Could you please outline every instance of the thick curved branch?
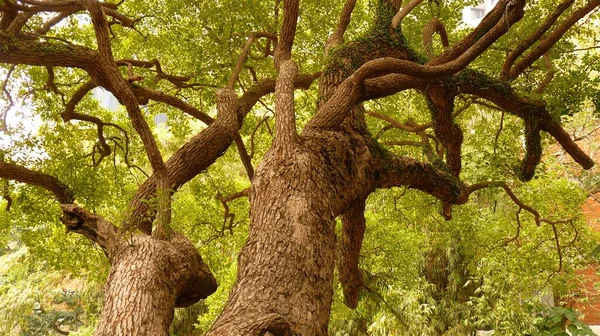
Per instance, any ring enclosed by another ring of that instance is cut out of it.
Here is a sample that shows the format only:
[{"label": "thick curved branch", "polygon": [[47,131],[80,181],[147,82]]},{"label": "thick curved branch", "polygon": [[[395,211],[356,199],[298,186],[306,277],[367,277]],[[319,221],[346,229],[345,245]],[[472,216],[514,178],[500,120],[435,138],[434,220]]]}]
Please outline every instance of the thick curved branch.
[{"label": "thick curved branch", "polygon": [[66,227],[68,231],[74,232],[82,235],[99,245],[106,253],[110,261],[119,248],[122,244],[118,228],[100,216],[89,212],[75,204],[62,204],[63,216],[59,219]]},{"label": "thick curved branch", "polygon": [[386,57],[366,62],[349,77],[340,84],[329,100],[322,106],[307,126],[322,128],[334,127],[342,122],[353,105],[366,98],[364,87],[366,80],[392,74],[400,74],[405,75],[395,77],[396,81],[395,88],[402,88],[404,84],[404,89],[413,88],[420,84],[414,78],[430,81],[436,79],[450,76],[462,70],[499,38],[507,32],[510,26],[522,18],[523,14],[522,2],[513,0],[514,4],[508,7],[501,20],[454,60],[441,64],[434,63],[437,59],[427,65],[422,65],[412,61]]},{"label": "thick curved branch", "polygon": [[593,160],[584,152],[579,147],[557,121],[555,121],[547,110],[544,103],[540,101],[535,101],[518,95],[507,83],[492,79],[481,73],[473,71],[466,71],[454,77],[457,85],[462,93],[472,94],[485,99],[493,103],[502,109],[528,122],[534,122],[538,126],[540,130],[546,131],[556,139],[564,150],[579,164],[585,169],[589,169],[594,166]]},{"label": "thick curved branch", "polygon": [[359,266],[360,252],[366,227],[366,221],[364,213],[365,209],[365,200],[359,200],[350,205],[347,210],[343,212],[341,216],[342,226],[342,233],[339,245],[340,251],[340,255],[338,263],[338,268],[344,296],[344,301],[345,305],[352,309],[357,308],[360,289],[364,287],[362,276]]},{"label": "thick curved branch", "polygon": [[559,4],[556,8],[536,30],[528,37],[524,40],[511,52],[510,52],[505,61],[501,73],[500,78],[504,80],[508,79],[508,76],[512,66],[517,59],[546,33],[563,13],[567,9],[572,5],[575,0],[566,0]]},{"label": "thick curved branch", "polygon": [[391,24],[391,28],[393,29],[397,29],[403,19],[415,8],[420,4],[421,4],[423,0],[411,0],[411,1],[400,9],[395,15],[392,20]]},{"label": "thick curved branch", "polygon": [[427,193],[448,204],[464,204],[468,199],[468,194],[466,193],[465,186],[459,179],[444,171],[436,168],[430,164],[424,163],[409,157],[404,156],[400,157],[387,153],[383,157],[379,158],[377,165],[377,170],[379,178],[376,182],[378,188],[386,188],[406,186],[420,190]]},{"label": "thick curved branch", "polygon": [[461,157],[461,149],[463,138],[463,134],[460,128],[454,121],[454,94],[449,94],[446,89],[441,87],[431,86],[429,90],[426,90],[429,108],[431,112],[433,124],[433,128],[437,139],[443,144],[447,152],[447,166],[451,174],[457,178],[460,174],[462,166]]},{"label": "thick curved branch", "polygon": [[63,212],[63,216],[61,220],[69,231],[81,234],[99,245],[106,251],[110,258],[119,239],[118,230],[116,227],[99,216],[90,213],[74,203],[74,195],[71,189],[55,177],[50,175],[29,169],[16,164],[0,161],[0,178],[12,180],[41,187],[53,193],[56,198],[61,204]]},{"label": "thick curved branch", "polygon": [[55,177],[47,174],[28,169],[19,165],[2,161],[0,161],[0,178],[12,180],[24,183],[41,187],[53,193],[59,202],[63,204],[74,203],[74,194],[70,188]]}]

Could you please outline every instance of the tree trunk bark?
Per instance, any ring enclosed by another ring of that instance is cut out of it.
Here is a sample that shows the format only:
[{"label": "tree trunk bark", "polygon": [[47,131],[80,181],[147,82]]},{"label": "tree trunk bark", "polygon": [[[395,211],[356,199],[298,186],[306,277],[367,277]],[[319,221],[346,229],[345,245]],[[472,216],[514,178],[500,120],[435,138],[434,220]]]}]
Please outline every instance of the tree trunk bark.
[{"label": "tree trunk bark", "polygon": [[175,307],[186,307],[211,294],[216,290],[216,282],[203,262],[195,247],[183,236],[176,234],[169,242],[153,239],[148,236],[133,236],[130,242],[123,241],[109,256],[113,262],[105,289],[105,302],[102,314],[102,319],[94,335],[99,336],[117,335],[128,336],[146,335],[151,336],[169,335],[169,327],[172,321]]},{"label": "tree trunk bark", "polygon": [[275,147],[271,149],[257,170],[252,184],[251,199],[251,221],[248,241],[240,254],[237,281],[225,309],[208,335],[262,335],[268,333],[275,335],[326,335],[332,299],[332,285],[335,260],[335,219],[347,206],[373,188],[372,167],[366,164],[371,156],[367,144],[362,137],[343,131],[328,131],[321,130],[302,135],[301,145],[286,155]]}]

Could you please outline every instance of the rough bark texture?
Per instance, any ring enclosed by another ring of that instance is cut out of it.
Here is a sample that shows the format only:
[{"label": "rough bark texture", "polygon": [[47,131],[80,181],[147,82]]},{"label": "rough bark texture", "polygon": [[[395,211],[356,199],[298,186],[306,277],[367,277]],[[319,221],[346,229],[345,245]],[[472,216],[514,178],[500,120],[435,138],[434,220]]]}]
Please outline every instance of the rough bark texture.
[{"label": "rough bark texture", "polygon": [[[118,5],[94,0],[32,1],[5,1],[0,7],[0,61],[4,63],[46,67],[52,87],[53,67],[81,68],[90,76],[89,81],[74,93],[63,114],[64,120],[79,119],[97,124],[99,143],[105,142],[102,120],[74,112],[77,104],[90,89],[98,85],[112,92],[126,108],[134,127],[143,143],[154,174],[138,189],[123,230],[74,204],[74,193],[55,177],[0,160],[0,177],[39,186],[51,191],[62,204],[64,225],[69,230],[83,235],[103,248],[112,265],[106,288],[106,302],[96,335],[167,335],[175,307],[190,305],[215,291],[216,283],[192,244],[185,238],[168,230],[170,194],[209,166],[235,141],[247,163],[239,132],[245,116],[262,96],[275,91],[276,133],[274,143],[253,175],[251,165],[247,169],[252,179],[249,237],[239,257],[237,280],[225,308],[208,335],[286,335],[327,336],[334,268],[337,261],[347,306],[356,308],[362,281],[359,268],[360,249],[365,227],[364,207],[367,196],[377,188],[407,186],[427,192],[443,202],[444,215],[449,219],[452,205],[467,202],[469,193],[486,186],[480,184],[469,187],[460,181],[462,132],[454,120],[454,98],[459,94],[473,94],[524,120],[527,149],[519,173],[524,181],[532,178],[541,157],[541,130],[549,133],[583,168],[591,168],[594,162],[581,150],[546,109],[544,102],[518,96],[509,84],[466,68],[523,17],[526,0],[501,0],[471,33],[436,56],[430,52],[431,61],[413,51],[401,32],[401,21],[421,0],[410,1],[400,10],[400,0],[379,0],[373,28],[360,40],[341,44],[356,1],[347,0],[331,44],[340,46],[333,51],[320,78],[318,110],[300,135],[295,128],[294,88],[310,86],[316,75],[299,75],[291,57],[300,6],[299,0],[283,0],[283,19],[278,36],[263,35],[278,44],[274,59],[279,78],[259,80],[239,98],[233,89],[252,41],[246,43],[227,88],[217,92],[218,117],[214,120],[176,97],[132,84],[134,73],[123,76],[119,66],[155,68],[157,75],[182,89],[189,78],[164,74],[158,61],[115,60],[112,53],[106,16],[126,27],[132,27],[135,21],[118,12]],[[428,99],[435,136],[444,147],[445,163],[438,157],[435,165],[393,155],[381,147],[368,133],[362,101],[387,96],[406,89],[417,89]],[[600,0],[590,0],[546,33],[573,2],[566,0],[508,57],[500,77],[511,81],[543,55],[579,20],[600,6]],[[206,122],[209,126],[186,143],[165,163],[139,106],[150,100],[165,103]],[[86,9],[92,18],[98,50],[67,43],[41,42],[39,38],[66,17]],[[57,12],[35,32],[27,32],[30,13]],[[537,212],[519,201],[505,184],[489,184],[503,187],[518,206],[534,214],[537,224],[542,220]],[[336,259],[335,218],[342,215],[343,233],[339,240],[340,257]],[[432,22],[425,37],[428,47],[433,30],[443,35],[443,24]],[[160,199],[158,215],[145,202],[155,194]],[[149,237],[155,217],[160,228]],[[545,33],[547,37],[530,52],[525,54]],[[147,235],[132,235],[136,227]]]},{"label": "rough bark texture", "polygon": [[248,240],[239,258],[238,278],[225,310],[216,323],[209,335],[258,335],[267,331],[277,335],[327,335],[327,325],[332,296],[332,286],[335,252],[334,219],[350,201],[364,190],[372,190],[374,186],[373,167],[367,162],[371,155],[366,144],[361,138],[339,132],[321,131],[301,136],[303,145],[285,156],[279,155],[279,151],[271,150],[258,168],[252,185],[251,200],[251,226]]},{"label": "rough bark texture", "polygon": [[167,335],[173,316],[175,307],[186,307],[211,294],[216,290],[216,281],[202,261],[194,246],[184,237],[174,233],[170,242],[154,239],[148,236],[134,236],[130,242],[123,242],[112,256],[113,262],[105,289],[105,301],[102,314],[102,319],[94,335],[98,336],[119,335],[146,335],[150,336]]},{"label": "rough bark texture", "polygon": [[346,306],[353,309],[357,308],[360,290],[364,285],[362,275],[359,268],[360,251],[366,227],[366,221],[364,213],[365,209],[365,200],[359,200],[350,206],[341,216],[342,222],[342,235],[340,239],[340,255],[338,263],[338,268],[340,280],[343,290],[345,302]]}]

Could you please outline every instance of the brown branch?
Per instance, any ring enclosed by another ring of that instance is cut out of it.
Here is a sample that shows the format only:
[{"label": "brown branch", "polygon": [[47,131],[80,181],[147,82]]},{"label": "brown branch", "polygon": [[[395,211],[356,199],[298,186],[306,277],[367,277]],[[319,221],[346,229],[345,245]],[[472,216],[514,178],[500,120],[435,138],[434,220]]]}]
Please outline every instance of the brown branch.
[{"label": "brown branch", "polygon": [[[238,132],[243,120],[260,98],[275,91],[275,79],[263,79],[253,85],[239,98],[237,111],[223,111],[210,126],[194,136],[170,157],[166,164],[169,172],[170,190],[174,191],[214,163],[219,157],[223,155],[233,140],[234,135]],[[149,234],[154,216],[146,201],[154,194],[156,186],[156,176],[152,176],[142,184],[130,204],[131,211],[128,222],[124,226],[138,228],[144,232]],[[299,75],[294,83],[295,88],[308,89],[320,73],[306,75]]]},{"label": "brown branch", "polygon": [[294,95],[294,82],[297,75],[297,68],[294,62],[290,60],[281,61],[280,68],[280,72],[277,80],[275,92],[276,132],[274,142],[274,148],[280,149],[289,153],[293,147],[299,143],[299,139],[296,128],[295,118]]},{"label": "brown branch", "polygon": [[2,197],[7,203],[5,208],[5,212],[9,212],[10,211],[12,206],[13,200],[11,196],[10,189],[10,185],[7,179],[4,182]]},{"label": "brown branch", "polygon": [[0,30],[5,31],[11,23],[16,17],[19,13],[17,9],[8,6],[4,7],[3,5],[2,10],[2,15],[0,19]]},{"label": "brown branch", "polygon": [[400,9],[395,15],[392,20],[391,24],[391,28],[393,29],[397,29],[401,23],[402,20],[416,7],[420,4],[421,4],[423,0],[411,0],[411,1]]},{"label": "brown branch", "polygon": [[421,132],[433,126],[433,122],[429,122],[421,125],[416,124],[411,118],[404,123],[402,123],[397,120],[393,118],[377,112],[370,110],[364,112],[370,116],[387,122],[395,128],[404,130],[408,132],[417,133]]},{"label": "brown branch", "polygon": [[465,191],[465,186],[459,179],[445,171],[436,168],[432,165],[418,161],[412,158],[403,156],[402,157],[389,154],[385,157],[379,158],[376,169],[379,177],[376,183],[377,188],[389,188],[393,187],[406,186],[420,190],[427,193],[448,204],[464,204],[468,199],[468,195]]},{"label": "brown branch", "polygon": [[61,222],[65,225],[68,231],[80,234],[98,244],[105,252],[111,262],[114,255],[122,244],[121,235],[118,228],[100,216],[89,212],[75,204],[62,204],[61,207],[64,215],[60,218]]},{"label": "brown branch", "polygon": [[[103,132],[104,128],[108,124],[96,117],[75,112],[75,108],[87,93],[97,86],[93,81],[88,81],[77,90],[70,99],[61,115],[62,119],[66,122],[73,120],[78,120],[90,122],[96,124],[100,157],[97,161],[94,157],[92,157],[94,166],[98,166],[103,159],[111,153],[111,148],[107,143]],[[124,132],[124,130],[118,126],[111,123],[110,125],[120,129]]]},{"label": "brown branch", "polygon": [[217,232],[217,236],[208,239],[211,240],[223,236],[225,232],[225,228],[229,230],[232,235],[233,231],[235,215],[231,213],[229,208],[228,203],[234,200],[244,197],[248,197],[250,192],[250,187],[239,192],[232,194],[228,196],[224,196],[219,193],[214,197],[222,203],[224,210],[224,219],[221,230]]},{"label": "brown branch", "polygon": [[542,149],[540,129],[534,122],[525,120],[525,147],[526,152],[521,164],[518,177],[523,181],[530,181],[535,174],[535,169],[541,160],[542,154]]},{"label": "brown branch", "polygon": [[281,62],[291,58],[291,51],[295,35],[299,11],[299,0],[283,0],[283,19],[280,30],[279,36],[280,36],[275,54],[275,65],[277,69],[279,69]]},{"label": "brown branch", "polygon": [[364,286],[361,272],[359,268],[360,252],[364,236],[366,225],[366,219],[364,214],[365,208],[365,200],[359,200],[350,205],[341,215],[342,227],[342,233],[339,245],[340,251],[340,255],[338,263],[338,268],[344,296],[344,304],[353,310],[358,306],[359,292]]},{"label": "brown branch", "polygon": [[48,33],[53,27],[71,15],[76,13],[82,9],[77,8],[73,8],[73,9],[62,12],[59,13],[46,22],[39,28],[34,32],[40,35],[44,35]]},{"label": "brown branch", "polygon": [[556,226],[556,222],[548,221],[552,228],[557,251],[559,260],[559,264],[558,268],[556,272],[559,273],[562,271],[563,259],[560,243],[559,237]]},{"label": "brown branch", "polygon": [[21,12],[16,16],[10,24],[5,30],[5,34],[6,33],[10,35],[18,35],[20,32],[22,28],[27,22],[35,13],[31,12]]},{"label": "brown branch", "polygon": [[463,138],[463,134],[461,129],[454,121],[453,113],[454,111],[454,102],[455,96],[449,93],[442,87],[431,86],[427,91],[428,106],[431,112],[433,123],[433,127],[436,137],[446,149],[446,162],[450,173],[456,177],[460,175],[462,166],[461,159],[461,149]]},{"label": "brown branch", "polygon": [[544,57],[544,60],[547,71],[545,76],[536,89],[535,89],[534,93],[539,95],[543,93],[554,77],[556,72],[555,68],[553,67],[552,62],[548,54],[549,53],[545,53],[543,59]]},{"label": "brown branch", "polygon": [[487,14],[473,31],[457,43],[451,46],[435,59],[427,64],[436,65],[447,63],[454,60],[462,55],[478,43],[483,39],[494,38],[496,35],[488,35],[492,30],[501,29],[505,29],[504,32],[508,31],[511,25],[522,18],[525,4],[525,0],[500,0],[496,6]]},{"label": "brown branch", "polygon": [[423,31],[423,41],[425,48],[425,52],[430,58],[434,58],[433,41],[433,37],[434,33],[438,33],[441,39],[442,45],[446,49],[449,45],[447,33],[445,27],[442,22],[438,19],[434,17],[424,26]]},{"label": "brown branch", "polygon": [[246,171],[248,177],[250,181],[253,179],[254,173],[254,168],[251,161],[251,157],[248,153],[243,141],[238,132],[234,137],[234,141],[236,145],[240,159]]},{"label": "brown branch", "polygon": [[199,110],[195,107],[176,97],[159,91],[134,85],[132,85],[132,90],[137,97],[142,97],[147,100],[148,99],[159,102],[161,102],[178,109],[187,114],[203,122],[208,125],[212,124],[214,121],[214,119],[205,113]]},{"label": "brown branch", "polygon": [[74,196],[71,189],[55,177],[47,174],[32,170],[16,164],[0,161],[0,178],[12,180],[41,187],[53,193],[56,198],[61,204],[63,215],[61,219],[69,231],[81,234],[94,242],[99,244],[107,253],[110,259],[115,249],[115,247],[119,240],[118,230],[116,227],[99,216],[90,213],[74,203]]},{"label": "brown branch", "polygon": [[[430,81],[434,79],[450,76],[462,70],[499,38],[507,32],[510,26],[522,18],[523,14],[523,0],[512,0],[500,21],[475,42],[465,51],[456,58],[443,64],[437,64],[438,58],[427,65],[423,65],[410,61],[387,57],[377,59],[366,62],[349,77],[340,84],[332,95],[311,120],[307,127],[325,128],[334,127],[342,122],[355,104],[369,96],[364,88],[366,80],[391,74],[400,74],[405,75],[393,77],[396,82],[393,86],[395,90],[413,88],[422,85],[415,78]],[[388,84],[391,80],[387,79],[384,83]]]},{"label": "brown branch", "polygon": [[508,79],[511,68],[516,60],[528,49],[545,34],[563,13],[567,9],[573,4],[574,0],[565,0],[556,7],[556,8],[536,30],[527,38],[520,43],[513,51],[509,53],[503,65],[500,77],[502,79]]},{"label": "brown branch", "polygon": [[517,78],[524,70],[528,68],[538,59],[543,55],[559,41],[567,31],[581,19],[597,7],[600,6],[600,0],[589,0],[585,6],[580,8],[575,11],[558,26],[547,36],[544,39],[538,46],[525,56],[516,64],[512,67],[508,75],[506,78],[510,80]]},{"label": "brown branch", "polygon": [[485,99],[493,103],[502,109],[522,119],[527,123],[536,124],[539,129],[547,132],[552,135],[565,151],[579,164],[585,169],[589,169],[594,166],[593,160],[573,141],[569,135],[551,115],[546,109],[544,102],[532,100],[523,97],[519,95],[506,83],[488,77],[481,73],[470,71],[454,77],[461,93],[472,94]]},{"label": "brown branch", "polygon": [[511,238],[505,241],[503,245],[506,246],[510,243],[517,240],[518,239],[520,235],[521,227],[520,214],[523,208],[521,207],[519,207],[516,213],[516,217],[517,229],[515,235]]},{"label": "brown branch", "polygon": [[0,90],[2,95],[5,96],[8,103],[4,108],[1,115],[2,125],[1,129],[6,132],[8,131],[7,120],[7,114],[12,107],[14,106],[14,102],[10,93],[7,88],[8,82],[12,74],[16,67],[16,65],[11,65],[8,70],[5,78],[3,82]]},{"label": "brown branch", "polygon": [[501,116],[500,123],[498,130],[495,135],[493,151],[494,154],[496,154],[497,150],[498,143],[499,137],[503,129],[504,124],[505,112],[504,110],[500,111],[502,112]]},{"label": "brown branch", "polygon": [[486,188],[500,188],[504,189],[506,193],[514,203],[522,209],[528,212],[534,216],[534,220],[537,226],[540,226],[542,221],[548,221],[545,219],[543,219],[537,210],[521,201],[514,193],[510,187],[504,182],[484,182],[471,185],[466,188],[467,197],[474,192]]},{"label": "brown branch", "polygon": [[156,78],[159,80],[164,79],[179,88],[209,87],[217,87],[213,85],[198,83],[188,83],[192,78],[192,76],[182,76],[165,73],[158,59],[153,59],[149,61],[130,59],[123,59],[116,61],[118,66],[127,66],[128,70],[129,82],[139,81],[143,79],[143,77],[134,74],[132,67],[140,67],[146,69],[150,69],[154,68],[156,73]]},{"label": "brown branch", "polygon": [[16,164],[0,161],[0,178],[13,180],[24,183],[41,187],[53,193],[59,202],[64,204],[73,203],[74,201],[74,196],[72,191],[69,187],[53,176],[26,168]]},{"label": "brown branch", "polygon": [[268,115],[260,120],[252,132],[250,138],[250,150],[249,157],[253,159],[255,152],[255,138],[256,134],[262,125],[270,119]]},{"label": "brown branch", "polygon": [[170,206],[171,200],[169,188],[169,177],[167,169],[153,135],[151,131],[143,117],[134,94],[128,83],[121,75],[112,54],[108,30],[108,26],[101,7],[95,0],[84,0],[83,4],[89,12],[93,22],[100,58],[99,56],[100,65],[103,69],[112,92],[125,106],[133,126],[141,138],[154,173],[157,179],[157,207],[156,230],[153,231],[153,236],[159,239],[169,240],[171,233],[169,226],[171,218],[171,211]]},{"label": "brown branch", "polygon": [[249,34],[248,38],[239,56],[234,69],[230,77],[226,87],[233,90],[236,81],[237,81],[240,73],[246,60],[247,59],[254,41],[259,38],[266,38],[270,40],[276,41],[278,37],[274,34],[265,32],[254,32]]},{"label": "brown branch", "polygon": [[325,47],[325,51],[327,55],[329,50],[343,44],[344,40],[344,35],[347,28],[350,22],[351,18],[356,2],[356,0],[346,0],[346,1],[339,18],[337,27],[332,35],[330,35],[326,42]]}]

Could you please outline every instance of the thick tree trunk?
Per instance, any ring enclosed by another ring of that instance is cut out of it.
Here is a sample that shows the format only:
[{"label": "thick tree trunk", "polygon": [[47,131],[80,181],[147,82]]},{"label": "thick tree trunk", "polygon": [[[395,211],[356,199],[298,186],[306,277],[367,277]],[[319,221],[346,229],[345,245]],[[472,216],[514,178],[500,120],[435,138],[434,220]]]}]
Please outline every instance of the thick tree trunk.
[{"label": "thick tree trunk", "polygon": [[238,278],[225,309],[208,335],[261,335],[268,332],[275,335],[326,335],[332,297],[332,285],[335,260],[335,218],[353,201],[373,189],[372,167],[366,164],[371,155],[363,138],[341,131],[320,131],[301,136],[301,145],[287,155],[275,147],[267,155],[257,170],[252,186],[251,201],[251,226],[248,240],[239,258]]},{"label": "thick tree trunk", "polygon": [[146,335],[151,336],[168,335],[169,327],[172,321],[175,307],[186,307],[211,294],[216,290],[216,282],[194,247],[185,237],[176,234],[170,242],[157,240],[147,236],[134,236],[130,242],[123,242],[110,257],[113,261],[105,289],[105,302],[102,314],[102,319],[94,335],[99,336],[117,335],[128,336]]}]

